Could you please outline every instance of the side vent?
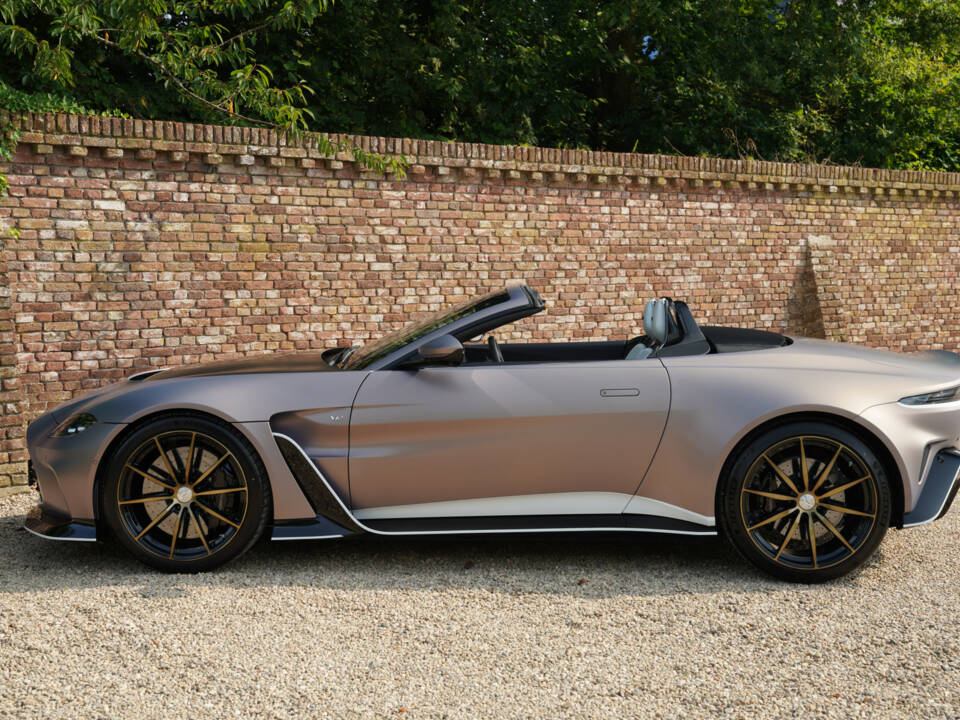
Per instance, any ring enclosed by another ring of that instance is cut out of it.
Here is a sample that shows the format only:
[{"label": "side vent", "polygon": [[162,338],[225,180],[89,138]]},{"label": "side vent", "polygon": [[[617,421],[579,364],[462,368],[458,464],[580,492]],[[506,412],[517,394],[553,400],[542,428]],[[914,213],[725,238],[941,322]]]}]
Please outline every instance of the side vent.
[{"label": "side vent", "polygon": [[364,532],[363,528],[359,526],[347,512],[316,468],[290,440],[282,436],[274,435],[277,444],[291,472],[303,490],[314,510],[318,515],[328,519],[343,528],[355,532]]}]

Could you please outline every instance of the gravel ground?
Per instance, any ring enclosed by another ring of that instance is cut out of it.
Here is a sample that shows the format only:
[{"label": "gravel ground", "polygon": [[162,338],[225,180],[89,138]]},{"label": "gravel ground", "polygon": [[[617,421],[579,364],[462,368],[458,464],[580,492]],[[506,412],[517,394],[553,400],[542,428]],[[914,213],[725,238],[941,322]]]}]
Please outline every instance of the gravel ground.
[{"label": "gravel ground", "polygon": [[147,570],[113,546],[46,542],[21,530],[22,517],[36,496],[30,493],[0,499],[0,717],[51,718],[401,717],[405,718],[594,717],[599,718],[670,717],[960,717],[960,509],[928,528],[890,533],[875,560],[853,577],[816,587],[786,585],[757,574],[717,540],[680,540],[634,536],[559,536],[437,540],[365,538],[337,542],[264,543],[220,572],[170,577]]}]

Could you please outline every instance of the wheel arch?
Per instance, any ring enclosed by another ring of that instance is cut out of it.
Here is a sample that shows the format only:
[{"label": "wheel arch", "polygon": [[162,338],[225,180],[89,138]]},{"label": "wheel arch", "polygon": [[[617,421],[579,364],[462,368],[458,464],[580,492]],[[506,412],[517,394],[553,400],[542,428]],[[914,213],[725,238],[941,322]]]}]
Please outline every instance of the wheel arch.
[{"label": "wheel arch", "polygon": [[719,498],[723,480],[743,448],[761,434],[776,427],[797,422],[821,422],[835,425],[854,434],[874,451],[886,470],[893,484],[891,488],[892,501],[891,518],[891,526],[901,528],[903,524],[905,491],[903,473],[897,457],[888,444],[875,429],[844,415],[819,410],[792,412],[767,419],[745,430],[727,454],[717,479],[715,497],[715,512],[719,514]]},{"label": "wheel arch", "polygon": [[200,418],[218,423],[233,431],[246,442],[265,469],[265,476],[268,487],[272,487],[269,471],[260,450],[241,428],[223,417],[210,412],[187,408],[167,408],[141,416],[127,425],[113,437],[100,457],[95,473],[92,491],[94,516],[98,537],[103,537],[99,534],[109,531],[103,520],[102,494],[101,490],[107,470],[117,448],[132,434],[148,424],[169,417],[182,417],[186,416]]}]

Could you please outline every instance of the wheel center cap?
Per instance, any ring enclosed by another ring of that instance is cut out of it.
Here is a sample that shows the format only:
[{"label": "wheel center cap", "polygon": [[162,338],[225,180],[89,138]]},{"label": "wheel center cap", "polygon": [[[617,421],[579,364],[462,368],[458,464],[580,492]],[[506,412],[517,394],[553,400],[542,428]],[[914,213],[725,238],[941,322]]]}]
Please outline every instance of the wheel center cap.
[{"label": "wheel center cap", "polygon": [[797,500],[798,507],[802,510],[808,512],[816,508],[816,499],[814,495],[810,493],[801,494]]},{"label": "wheel center cap", "polygon": [[182,486],[175,492],[175,497],[178,503],[182,504],[186,504],[192,501],[194,496],[192,489],[186,486]]}]

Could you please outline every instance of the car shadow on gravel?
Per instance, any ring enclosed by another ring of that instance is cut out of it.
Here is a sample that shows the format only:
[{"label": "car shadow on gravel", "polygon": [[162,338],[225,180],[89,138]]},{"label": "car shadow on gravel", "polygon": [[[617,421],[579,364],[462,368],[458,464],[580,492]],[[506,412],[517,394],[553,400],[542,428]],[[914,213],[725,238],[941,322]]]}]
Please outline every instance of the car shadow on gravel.
[{"label": "car shadow on gravel", "polygon": [[[599,597],[723,593],[749,593],[794,590],[799,586],[779,582],[757,571],[719,539],[615,533],[594,534],[576,533],[422,537],[359,536],[337,540],[284,542],[262,541],[243,557],[214,572],[189,575],[167,575],[143,566],[112,542],[90,543],[51,542],[35,537],[22,528],[23,516],[0,517],[0,594],[65,589],[128,588],[150,598],[183,597],[193,587],[305,587],[334,590],[402,591],[473,590],[513,594],[551,594]],[[834,582],[838,585],[857,584],[857,573]]]}]

